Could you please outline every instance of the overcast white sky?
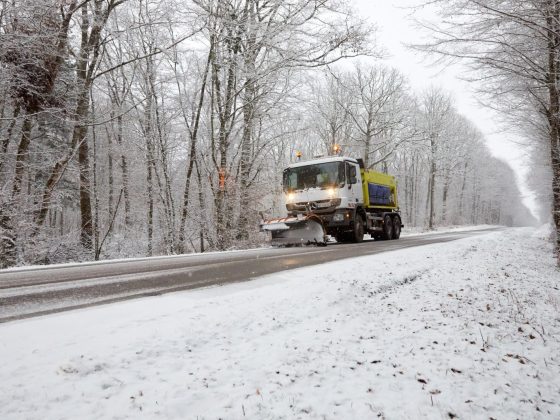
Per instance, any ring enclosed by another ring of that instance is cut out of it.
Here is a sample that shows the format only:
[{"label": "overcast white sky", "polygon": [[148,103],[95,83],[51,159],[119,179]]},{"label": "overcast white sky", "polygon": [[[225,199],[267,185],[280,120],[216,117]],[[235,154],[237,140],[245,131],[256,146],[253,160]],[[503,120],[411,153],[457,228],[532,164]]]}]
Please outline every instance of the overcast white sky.
[{"label": "overcast white sky", "polygon": [[[453,95],[457,109],[479,127],[486,137],[488,146],[494,155],[510,164],[516,173],[525,204],[537,215],[537,205],[534,195],[527,187],[525,180],[528,174],[528,169],[526,153],[518,144],[521,140],[512,133],[504,132],[498,121],[498,116],[491,110],[483,107],[477,102],[475,93],[472,85],[460,79],[460,74],[467,70],[461,66],[445,67],[432,65],[433,60],[427,59],[420,54],[408,49],[405,44],[419,41],[418,31],[410,17],[411,10],[406,7],[420,4],[422,0],[352,0],[362,17],[366,17],[379,27],[378,39],[381,45],[386,49],[390,56],[384,61],[397,68],[409,78],[412,89],[419,92],[431,85],[438,85],[449,91]],[[436,15],[424,10],[422,18],[437,19]]]}]

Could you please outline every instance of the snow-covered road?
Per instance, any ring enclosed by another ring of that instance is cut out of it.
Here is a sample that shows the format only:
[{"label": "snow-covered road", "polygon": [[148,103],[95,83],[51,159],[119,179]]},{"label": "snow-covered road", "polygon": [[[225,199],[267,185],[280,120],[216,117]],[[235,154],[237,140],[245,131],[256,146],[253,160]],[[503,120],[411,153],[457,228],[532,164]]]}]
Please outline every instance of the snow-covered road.
[{"label": "snow-covered road", "polygon": [[560,280],[544,230],[512,229],[457,241],[332,262],[275,274],[250,282],[148,298],[23,320],[0,325],[0,419],[149,418],[204,419],[227,418],[349,418],[560,418]]},{"label": "snow-covered road", "polygon": [[470,236],[484,234],[501,228],[493,226],[480,226],[474,228],[431,233],[402,238],[398,241],[368,241],[358,244],[334,244],[328,247],[265,248],[248,250],[122,260],[0,270],[0,323],[35,316],[72,309],[177,291],[250,280],[257,277],[292,268],[307,266],[362,255],[371,255],[397,249],[451,241]]}]

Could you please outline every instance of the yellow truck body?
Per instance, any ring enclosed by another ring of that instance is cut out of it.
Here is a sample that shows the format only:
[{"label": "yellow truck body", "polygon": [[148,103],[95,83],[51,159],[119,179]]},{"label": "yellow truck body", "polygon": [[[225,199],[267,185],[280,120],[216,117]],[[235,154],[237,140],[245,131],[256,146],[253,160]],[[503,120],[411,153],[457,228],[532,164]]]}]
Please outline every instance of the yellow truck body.
[{"label": "yellow truck body", "polygon": [[[395,177],[390,175],[375,171],[362,169],[361,172],[364,203],[365,208],[369,208],[393,210],[398,208],[397,185]],[[378,191],[380,195],[375,195]]]}]

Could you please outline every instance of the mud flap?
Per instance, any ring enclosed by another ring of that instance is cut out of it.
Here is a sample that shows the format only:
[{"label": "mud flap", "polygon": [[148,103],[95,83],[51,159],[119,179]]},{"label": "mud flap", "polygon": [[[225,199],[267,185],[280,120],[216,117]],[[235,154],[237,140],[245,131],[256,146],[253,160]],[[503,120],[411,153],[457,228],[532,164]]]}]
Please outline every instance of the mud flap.
[{"label": "mud flap", "polygon": [[267,220],[261,223],[261,230],[271,232],[272,238],[271,244],[274,246],[287,246],[310,245],[326,245],[326,234],[322,222],[317,216],[311,215],[307,216],[293,217]]}]

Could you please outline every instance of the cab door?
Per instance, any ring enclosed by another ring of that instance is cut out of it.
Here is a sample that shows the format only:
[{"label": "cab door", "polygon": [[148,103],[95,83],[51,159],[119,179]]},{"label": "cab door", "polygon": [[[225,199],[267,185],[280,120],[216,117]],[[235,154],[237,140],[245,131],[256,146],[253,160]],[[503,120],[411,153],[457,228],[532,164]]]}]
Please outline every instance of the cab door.
[{"label": "cab door", "polygon": [[361,174],[359,169],[359,165],[352,162],[346,162],[346,187],[347,191],[348,203],[350,208],[354,208],[362,204],[363,200]]}]

